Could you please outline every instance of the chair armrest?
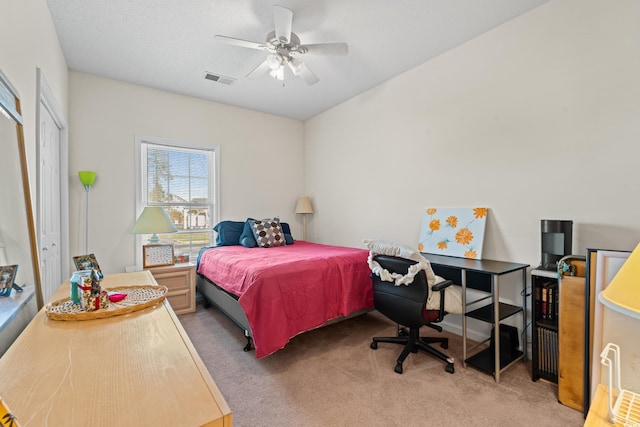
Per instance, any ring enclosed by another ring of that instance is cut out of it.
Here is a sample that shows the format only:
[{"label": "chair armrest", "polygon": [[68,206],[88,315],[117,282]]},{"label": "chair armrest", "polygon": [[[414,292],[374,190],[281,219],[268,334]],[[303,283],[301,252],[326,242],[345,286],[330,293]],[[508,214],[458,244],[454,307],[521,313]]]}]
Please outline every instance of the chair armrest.
[{"label": "chair armrest", "polygon": [[438,318],[433,322],[441,322],[444,317],[446,313],[445,308],[445,295],[444,290],[453,284],[453,280],[444,280],[432,286],[431,290],[435,292],[440,292],[440,302],[439,313]]},{"label": "chair armrest", "polygon": [[452,280],[446,280],[439,282],[431,287],[432,291],[436,291],[437,292],[441,291],[450,286],[454,283],[453,282]]}]

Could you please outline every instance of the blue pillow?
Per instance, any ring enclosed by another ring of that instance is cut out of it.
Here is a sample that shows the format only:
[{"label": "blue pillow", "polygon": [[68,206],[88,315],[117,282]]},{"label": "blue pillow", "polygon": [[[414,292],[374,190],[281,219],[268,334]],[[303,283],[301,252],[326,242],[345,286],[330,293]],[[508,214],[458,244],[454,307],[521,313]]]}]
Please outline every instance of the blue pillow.
[{"label": "blue pillow", "polygon": [[[243,229],[239,238],[239,244],[243,246],[248,248],[252,248],[257,246],[257,242],[255,239],[250,223],[251,220],[253,220],[252,218],[248,218],[243,224]],[[285,239],[286,241],[286,236]]]},{"label": "blue pillow", "polygon": [[[242,233],[241,234],[239,240],[240,245],[248,248],[252,248],[257,247],[257,242],[255,239],[250,222],[254,218],[247,218],[244,224]],[[291,233],[290,227],[288,223],[282,223],[281,221],[280,225],[284,234],[286,244],[290,245],[294,244],[294,239]]]},{"label": "blue pillow", "polygon": [[244,222],[238,221],[221,221],[212,229],[217,232],[216,239],[216,246],[223,246],[240,245],[240,237],[242,233],[244,225]]},{"label": "blue pillow", "polygon": [[280,225],[283,231],[285,237],[285,241],[287,245],[295,244],[294,243],[294,239],[291,233],[290,227],[288,223],[285,223],[281,222]]}]

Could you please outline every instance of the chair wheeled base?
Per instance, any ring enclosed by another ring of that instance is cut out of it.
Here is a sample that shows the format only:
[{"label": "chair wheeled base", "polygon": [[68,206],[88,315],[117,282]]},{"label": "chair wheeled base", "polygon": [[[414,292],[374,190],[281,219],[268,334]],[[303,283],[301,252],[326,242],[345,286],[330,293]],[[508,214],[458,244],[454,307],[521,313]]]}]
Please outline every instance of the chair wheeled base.
[{"label": "chair wheeled base", "polygon": [[[374,337],[370,345],[371,349],[378,349],[378,342],[400,344],[406,345],[398,358],[394,371],[399,374],[403,374],[403,362],[410,353],[417,353],[419,349],[425,351],[447,362],[445,367],[445,371],[454,374],[454,359],[439,351],[429,344],[440,343],[441,348],[448,349],[448,338],[444,337],[419,337],[419,328],[411,328],[408,332],[406,328],[399,327],[397,336],[393,337]],[[440,326],[430,325],[426,325],[435,329],[441,331]]]}]

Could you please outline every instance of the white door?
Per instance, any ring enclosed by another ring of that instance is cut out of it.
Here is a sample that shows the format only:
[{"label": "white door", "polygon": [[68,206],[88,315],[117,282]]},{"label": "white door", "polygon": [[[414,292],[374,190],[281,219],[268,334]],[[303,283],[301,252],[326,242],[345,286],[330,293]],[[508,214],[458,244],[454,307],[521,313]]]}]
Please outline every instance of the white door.
[{"label": "white door", "polygon": [[40,108],[39,176],[39,230],[41,277],[44,301],[48,301],[62,282],[61,271],[61,248],[60,159],[60,131],[48,109],[42,102]]}]

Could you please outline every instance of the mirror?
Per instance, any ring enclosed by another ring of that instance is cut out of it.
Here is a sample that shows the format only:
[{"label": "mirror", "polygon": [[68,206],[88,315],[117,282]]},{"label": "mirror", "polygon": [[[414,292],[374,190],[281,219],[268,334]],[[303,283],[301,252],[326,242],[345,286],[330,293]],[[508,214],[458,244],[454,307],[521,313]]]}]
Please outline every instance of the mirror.
[{"label": "mirror", "polygon": [[14,281],[18,286],[34,285],[38,310],[42,308],[43,302],[39,269],[39,263],[35,229],[32,207],[24,139],[23,124],[20,108],[20,102],[18,94],[0,69],[0,147],[3,160],[0,169],[0,265],[18,265],[17,273]]}]

